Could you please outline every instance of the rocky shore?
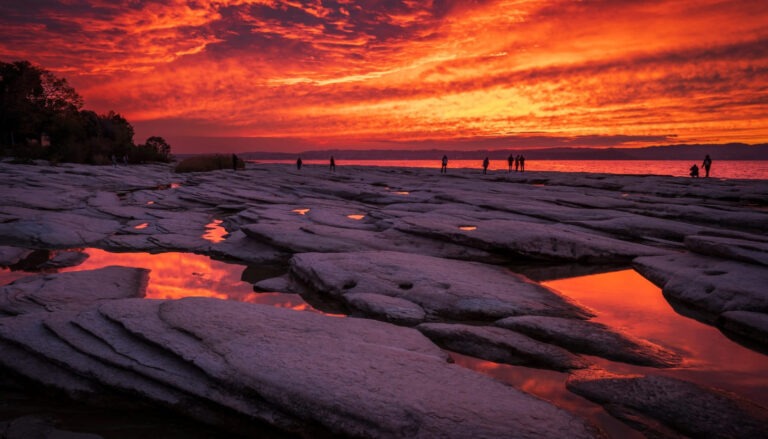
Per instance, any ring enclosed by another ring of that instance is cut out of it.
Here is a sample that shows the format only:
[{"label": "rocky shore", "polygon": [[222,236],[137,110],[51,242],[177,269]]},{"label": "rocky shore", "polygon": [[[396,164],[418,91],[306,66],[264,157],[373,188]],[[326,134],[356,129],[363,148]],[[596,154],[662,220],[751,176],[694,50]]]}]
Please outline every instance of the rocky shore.
[{"label": "rocky shore", "polygon": [[[241,436],[364,437],[605,437],[605,433],[590,422],[533,395],[452,363],[446,350],[490,361],[571,373],[567,389],[605,407],[608,412],[648,437],[756,437],[768,435],[768,410],[737,395],[656,374],[682,365],[684,352],[591,320],[595,312],[522,275],[515,267],[534,264],[631,267],[656,284],[676,309],[724,332],[746,346],[761,351],[768,348],[768,181],[703,179],[575,173],[490,173],[467,169],[451,170],[341,166],[333,173],[323,166],[247,165],[245,170],[174,174],[167,165],[100,167],[77,165],[14,165],[3,161],[0,172],[0,266],[42,271],[0,287],[0,368],[84,402],[106,397],[157,405]],[[191,252],[245,264],[278,267],[278,274],[255,280],[255,291],[298,293],[326,315],[209,298],[154,300],[142,298],[153,275],[141,267],[121,266],[59,274],[55,268],[82,263],[85,246],[120,252]],[[0,419],[0,437],[25,437],[17,432],[53,426],[22,419]],[[595,357],[645,367],[647,375],[623,375],[597,368]],[[221,243],[204,239],[205,226],[218,218],[228,233]],[[55,258],[38,260],[36,250],[57,250]]]}]

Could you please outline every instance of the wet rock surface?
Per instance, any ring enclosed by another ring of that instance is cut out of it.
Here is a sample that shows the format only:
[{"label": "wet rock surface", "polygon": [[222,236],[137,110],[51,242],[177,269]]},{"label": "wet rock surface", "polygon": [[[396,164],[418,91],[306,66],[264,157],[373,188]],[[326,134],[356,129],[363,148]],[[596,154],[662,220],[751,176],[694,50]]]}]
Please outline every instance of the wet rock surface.
[{"label": "wet rock surface", "polygon": [[768,410],[749,401],[720,391],[677,379],[657,375],[637,376],[620,376],[597,370],[575,372],[568,380],[567,385],[570,390],[589,399],[604,405],[611,414],[634,426],[648,437],[702,437],[747,438],[764,437],[768,432]]},{"label": "wet rock surface", "polygon": [[[768,181],[694,181],[671,177],[538,172],[481,178],[468,169],[442,176],[434,169],[342,167],[332,176],[325,167],[305,166],[300,173],[285,165],[248,165],[247,170],[175,175],[164,165],[114,167],[12,165],[2,162],[0,170],[7,178],[0,182],[0,266],[45,272],[0,287],[0,366],[76,398],[117,393],[125,398],[153,403],[241,434],[257,436],[261,433],[395,437],[584,437],[600,435],[582,420],[530,395],[449,363],[443,348],[496,362],[567,371],[584,369],[594,360],[581,354],[661,368],[676,367],[681,358],[665,347],[625,336],[620,329],[595,324],[589,310],[516,273],[516,266],[545,262],[624,266],[632,261],[639,272],[661,286],[672,304],[704,314],[703,320],[765,348],[768,339],[766,249]],[[56,270],[81,263],[85,246],[125,252],[193,252],[242,263],[283,267],[254,281],[259,291],[299,292],[314,306],[354,316],[342,318],[211,299],[141,300],[147,285],[147,271],[127,266],[53,275]],[[651,435],[736,436],[758,430],[765,418],[738,402],[735,416],[745,416],[753,430],[725,430],[696,418],[698,405],[677,423],[668,421],[665,403],[636,404],[622,384],[577,375],[568,387],[604,403],[612,414]],[[649,378],[628,387],[688,386]],[[226,231],[220,240],[205,237],[214,219]],[[0,420],[0,430],[8,431],[14,420]]]},{"label": "wet rock surface", "polygon": [[672,367],[680,365],[682,359],[678,354],[658,345],[645,340],[641,340],[613,330],[605,325],[595,322],[555,317],[530,316],[504,318],[495,323],[496,325],[525,334],[533,338],[560,346],[575,352],[599,356],[608,359],[646,366],[659,367]]},{"label": "wet rock surface", "polygon": [[[637,258],[634,262],[635,268],[650,280],[661,287],[664,295],[683,313],[687,313],[693,317],[745,336],[765,347],[768,334],[766,325],[761,322],[768,318],[768,267],[762,264],[754,264],[731,259],[687,253],[656,257]],[[748,316],[739,312],[749,312]]]}]

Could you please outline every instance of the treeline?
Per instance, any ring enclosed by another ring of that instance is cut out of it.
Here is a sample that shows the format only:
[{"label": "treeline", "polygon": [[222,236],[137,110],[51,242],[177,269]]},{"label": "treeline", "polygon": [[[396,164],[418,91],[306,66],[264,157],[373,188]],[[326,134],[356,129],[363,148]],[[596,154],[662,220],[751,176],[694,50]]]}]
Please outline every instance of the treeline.
[{"label": "treeline", "polygon": [[0,62],[0,149],[3,155],[13,156],[22,161],[37,159],[47,159],[53,162],[71,162],[95,164],[109,164],[115,160],[136,163],[155,161],[169,162],[171,158],[171,148],[162,137],[152,136],[144,144],[136,145],[134,141],[134,130],[130,123],[118,113],[97,114],[93,111],[82,109],[84,99],[62,78],[58,78],[52,73],[27,61],[18,61],[10,63]]}]

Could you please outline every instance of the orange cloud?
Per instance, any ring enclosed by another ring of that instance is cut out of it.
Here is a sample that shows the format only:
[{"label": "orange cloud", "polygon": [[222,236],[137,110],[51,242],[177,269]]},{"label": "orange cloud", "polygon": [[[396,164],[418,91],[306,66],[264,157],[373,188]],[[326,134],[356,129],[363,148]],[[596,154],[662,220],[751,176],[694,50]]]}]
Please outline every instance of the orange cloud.
[{"label": "orange cloud", "polygon": [[588,2],[524,0],[370,2],[363,7],[359,2],[324,0],[199,1],[177,0],[161,4],[88,0],[77,5],[48,0],[34,13],[21,6],[0,5],[0,60],[28,58],[68,78],[86,99],[86,106],[102,111],[116,109],[134,123],[140,135],[289,137],[330,141],[375,139],[400,141],[434,139],[507,137],[532,132],[561,137],[676,136],[676,142],[768,142],[768,114],[765,93],[768,83],[768,26],[762,1],[707,1]]}]

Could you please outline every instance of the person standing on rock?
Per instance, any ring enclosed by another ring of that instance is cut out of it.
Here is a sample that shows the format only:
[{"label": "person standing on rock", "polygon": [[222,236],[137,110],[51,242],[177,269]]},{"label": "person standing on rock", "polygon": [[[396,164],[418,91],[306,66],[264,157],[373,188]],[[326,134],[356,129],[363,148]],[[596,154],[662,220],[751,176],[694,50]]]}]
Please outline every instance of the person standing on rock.
[{"label": "person standing on rock", "polygon": [[487,170],[489,165],[489,158],[487,157],[486,156],[482,163],[483,169],[483,174],[487,174]]},{"label": "person standing on rock", "polygon": [[515,172],[518,172],[519,168],[519,165],[520,155],[516,155],[518,156],[515,156],[514,161]]},{"label": "person standing on rock", "polygon": [[523,155],[522,154],[519,156],[519,160],[520,172],[524,172],[525,168],[525,159]]},{"label": "person standing on rock", "polygon": [[515,162],[515,158],[513,154],[511,152],[507,159],[508,163],[508,174],[511,173],[513,165]]},{"label": "person standing on rock", "polygon": [[336,168],[336,164],[335,161],[334,156],[331,156],[330,159],[329,169],[331,172],[335,172]]},{"label": "person standing on rock", "polygon": [[703,160],[702,167],[704,168],[705,172],[705,177],[709,177],[712,160],[708,153]]},{"label": "person standing on rock", "polygon": [[299,157],[296,162],[297,170],[301,170],[301,168],[303,163],[301,158]]},{"label": "person standing on rock", "polygon": [[238,157],[233,152],[232,157],[232,162],[233,170],[236,171],[237,171]]},{"label": "person standing on rock", "polygon": [[447,168],[448,160],[447,155],[443,155],[442,159],[441,160],[441,173],[447,173]]}]

